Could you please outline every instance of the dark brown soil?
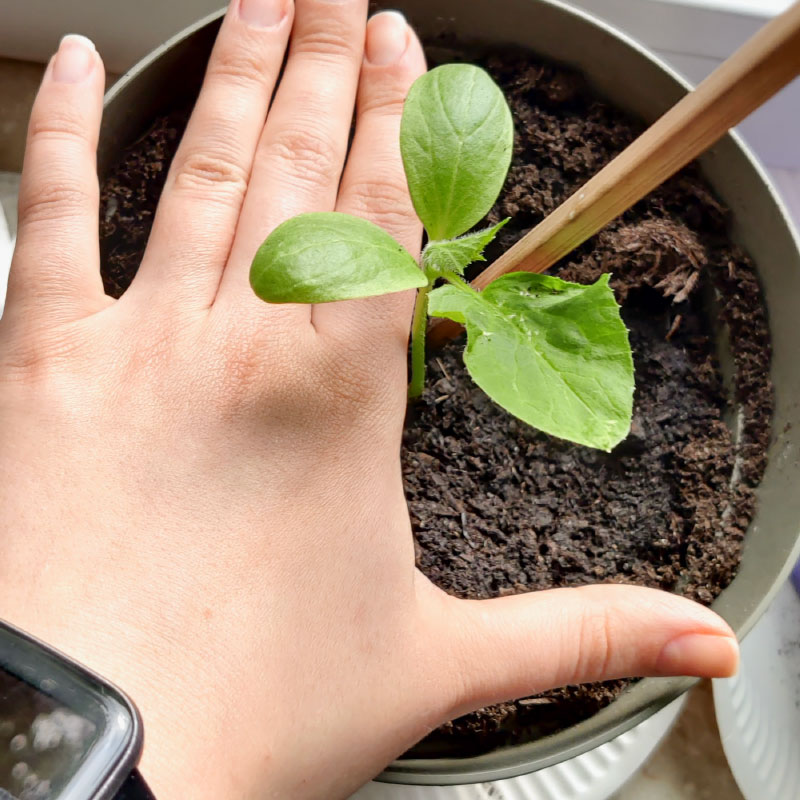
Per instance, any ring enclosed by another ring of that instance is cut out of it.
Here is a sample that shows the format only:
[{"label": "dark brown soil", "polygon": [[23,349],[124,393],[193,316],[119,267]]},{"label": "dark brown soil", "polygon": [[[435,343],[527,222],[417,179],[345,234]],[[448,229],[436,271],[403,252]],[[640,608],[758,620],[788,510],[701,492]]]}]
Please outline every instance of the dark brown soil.
[{"label": "dark brown soil", "polygon": [[[588,283],[609,271],[630,332],[636,367],[635,411],[631,434],[611,455],[563,442],[536,432],[501,410],[470,382],[460,358],[460,343],[431,358],[428,387],[421,403],[409,412],[404,442],[404,475],[421,569],[442,588],[462,597],[483,598],[544,588],[602,582],[623,582],[668,589],[708,604],[730,583],[738,568],[743,537],[754,510],[753,490],[763,473],[772,409],[769,333],[760,290],[750,259],[727,241],[727,214],[694,169],[689,167],[553,269],[567,280]],[[513,217],[492,257],[510,246],[636,137],[642,127],[589,94],[580,78],[555,67],[506,58],[489,60],[487,66],[505,90],[515,117],[517,148],[507,187],[489,220]],[[430,736],[416,752],[479,751],[561,729],[593,714],[619,694],[629,681],[557,689],[535,698],[499,706],[459,719]],[[723,331],[730,339],[735,361],[734,392],[723,385],[712,335],[710,306],[717,305]],[[726,421],[739,405],[743,422],[741,443],[736,446]]]},{"label": "dark brown soil", "polygon": [[103,281],[106,293],[118,298],[129,285],[138,269],[153,222],[156,207],[166,179],[168,169],[188,120],[189,109],[178,109],[172,114],[156,121],[152,127],[135,145],[125,152],[101,187],[100,236]]},{"label": "dark brown soil", "polygon": [[[772,409],[769,335],[760,289],[750,260],[727,240],[727,214],[694,168],[688,168],[566,259],[555,271],[571,281],[588,282],[609,271],[629,328],[636,361],[637,390],[632,435],[610,455],[545,437],[504,413],[470,382],[460,361],[458,343],[431,357],[428,387],[422,401],[409,411],[403,453],[404,478],[415,532],[418,565],[436,584],[459,596],[484,598],[542,588],[610,581],[661,587],[709,603],[731,581],[738,567],[743,536],[753,513],[753,490],[763,475]],[[515,118],[517,145],[508,184],[489,219],[514,218],[489,254],[490,260],[533,226],[637,136],[642,127],[589,93],[581,78],[556,67],[506,55],[503,62],[490,58],[486,65],[506,90]],[[107,290],[116,295],[124,291],[138,267],[164,177],[187,117],[181,110],[157,123],[124,158],[104,185],[101,224]],[[625,689],[624,681],[562,689],[469,715],[437,731],[415,752],[478,752],[563,728],[595,713]],[[732,393],[723,385],[710,320],[717,318],[731,344],[735,364]],[[741,444],[735,444],[726,420],[740,414]]]}]

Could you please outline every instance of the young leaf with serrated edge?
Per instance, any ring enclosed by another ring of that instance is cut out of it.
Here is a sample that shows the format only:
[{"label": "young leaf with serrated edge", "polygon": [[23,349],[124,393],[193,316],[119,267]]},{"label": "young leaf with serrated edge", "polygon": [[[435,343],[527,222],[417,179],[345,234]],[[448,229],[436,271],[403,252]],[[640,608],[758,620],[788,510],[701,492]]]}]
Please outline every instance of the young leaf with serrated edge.
[{"label": "young leaf with serrated edge", "polygon": [[462,275],[466,267],[475,262],[486,260],[483,253],[484,249],[496,236],[499,231],[511,218],[508,218],[494,226],[450,240],[429,242],[422,253],[422,262],[424,267],[439,273],[451,272]]},{"label": "young leaf with serrated edge", "polygon": [[471,377],[494,401],[524,421],[553,436],[609,451],[627,435],[630,427],[634,386],[633,363],[626,330],[606,274],[591,286],[568,283],[550,276],[518,272],[501,277],[479,293],[465,286],[445,285],[429,293],[429,311],[432,316],[448,318],[467,326],[468,343],[463,357]]},{"label": "young leaf with serrated edge", "polygon": [[475,66],[464,64],[451,64],[438,67],[422,76],[412,85],[405,103],[401,124],[400,147],[409,188],[414,206],[432,241],[451,239],[467,231],[482,219],[492,207],[504,183],[510,164],[513,146],[513,123],[511,113],[502,92],[486,72]]},{"label": "young leaf with serrated edge", "polygon": [[372,223],[360,218],[337,212],[318,212],[296,216],[277,227],[258,250],[251,268],[250,281],[255,293],[263,300],[273,303],[320,303],[379,295],[425,286],[429,282],[412,256],[384,230]]}]

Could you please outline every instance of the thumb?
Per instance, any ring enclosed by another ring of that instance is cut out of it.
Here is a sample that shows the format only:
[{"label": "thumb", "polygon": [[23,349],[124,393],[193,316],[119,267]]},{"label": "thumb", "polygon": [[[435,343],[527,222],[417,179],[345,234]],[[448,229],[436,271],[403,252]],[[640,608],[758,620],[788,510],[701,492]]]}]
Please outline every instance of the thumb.
[{"label": "thumb", "polygon": [[690,600],[663,591],[623,585],[600,585],[571,589],[558,589],[482,601],[448,599],[445,624],[446,635],[441,639],[448,656],[440,662],[449,673],[450,686],[459,686],[458,713],[565,685],[625,677],[686,675],[702,677],[726,677],[735,673],[738,665],[738,642],[728,625],[714,612]]}]

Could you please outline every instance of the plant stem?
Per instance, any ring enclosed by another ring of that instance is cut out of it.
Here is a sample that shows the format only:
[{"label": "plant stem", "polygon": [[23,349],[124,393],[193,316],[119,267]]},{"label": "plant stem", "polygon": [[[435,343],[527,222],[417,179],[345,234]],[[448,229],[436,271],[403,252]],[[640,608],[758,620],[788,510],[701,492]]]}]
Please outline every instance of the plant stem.
[{"label": "plant stem", "polygon": [[436,279],[440,277],[463,291],[477,294],[476,290],[466,281],[455,273],[449,270],[436,273],[425,270],[430,281],[428,285],[418,290],[413,317],[411,337],[411,377],[408,390],[408,397],[412,400],[421,397],[424,389],[426,374],[426,334],[428,322],[428,295],[431,290]]},{"label": "plant stem", "polygon": [[458,288],[465,290],[473,294],[478,294],[478,292],[465,280],[460,276],[454,272],[449,270],[443,270],[441,276],[451,284]]},{"label": "plant stem", "polygon": [[425,341],[428,318],[428,294],[431,288],[431,284],[420,289],[417,294],[412,325],[411,362],[411,378],[408,391],[409,399],[416,399],[422,395],[425,383],[426,363]]}]

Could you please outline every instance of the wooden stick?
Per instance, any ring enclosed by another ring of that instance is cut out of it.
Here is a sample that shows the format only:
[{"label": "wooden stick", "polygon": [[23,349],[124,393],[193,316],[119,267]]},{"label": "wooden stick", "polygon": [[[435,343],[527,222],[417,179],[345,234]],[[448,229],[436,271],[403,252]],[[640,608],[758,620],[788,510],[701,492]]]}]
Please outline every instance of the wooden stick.
[{"label": "wooden stick", "polygon": [[[698,156],[800,73],[800,1],[768,23],[699,85],[682,99],[612,161],[530,232],[473,280],[475,288],[481,289],[500,276],[515,270],[543,272],[581,244]],[[458,334],[462,327],[446,320],[436,320],[428,340],[435,346]]]}]

